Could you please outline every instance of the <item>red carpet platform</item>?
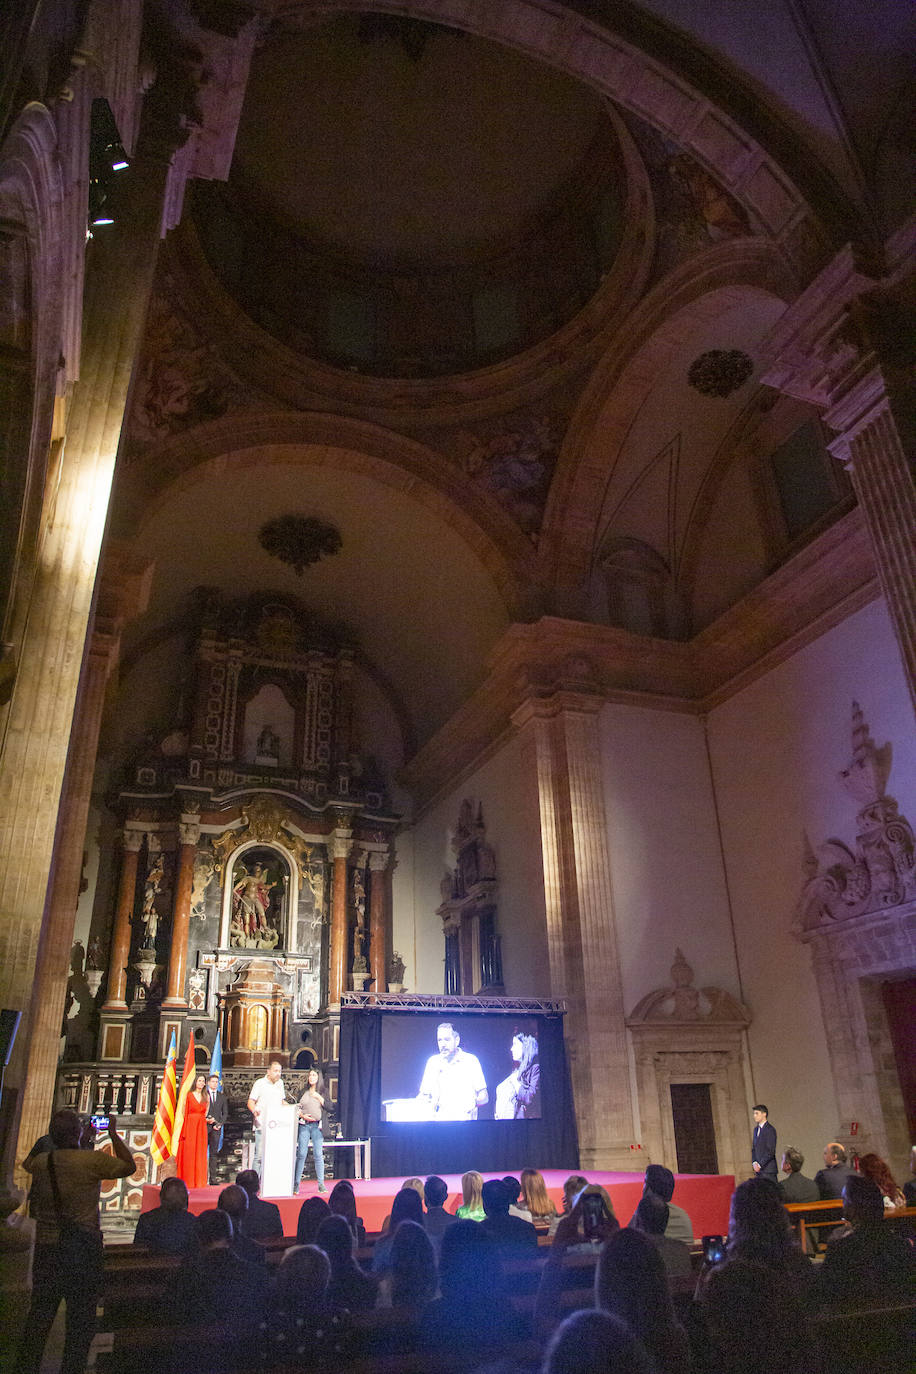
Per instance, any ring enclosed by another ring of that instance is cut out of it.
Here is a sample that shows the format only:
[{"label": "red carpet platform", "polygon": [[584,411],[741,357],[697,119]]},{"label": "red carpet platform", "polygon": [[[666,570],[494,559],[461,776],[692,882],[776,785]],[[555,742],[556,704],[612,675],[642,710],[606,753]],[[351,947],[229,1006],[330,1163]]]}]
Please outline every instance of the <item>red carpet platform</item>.
[{"label": "red carpet platform", "polygon": [[[677,1175],[673,1201],[690,1215],[696,1236],[727,1233],[730,1198],[735,1186],[734,1176],[690,1175]],[[397,1177],[353,1181],[358,1211],[368,1232],[378,1232],[391,1209],[391,1202],[405,1179]],[[624,1225],[629,1221],[642,1193],[643,1173],[589,1171],[589,1181],[602,1184],[611,1196],[618,1219]],[[280,1209],[286,1235],[295,1235],[299,1209],[304,1198],[318,1192],[315,1180],[304,1182],[299,1197],[272,1197]],[[221,1189],[217,1186],[190,1191],[190,1210],[195,1214],[215,1206]],[[544,1175],[549,1194],[560,1210],[563,1184],[570,1171],[546,1170]],[[442,1175],[449,1188],[448,1211],[461,1202],[461,1175]],[[158,1205],[159,1186],[145,1185],[141,1211],[150,1210]],[[484,1179],[503,1176],[498,1174],[483,1174]]]}]

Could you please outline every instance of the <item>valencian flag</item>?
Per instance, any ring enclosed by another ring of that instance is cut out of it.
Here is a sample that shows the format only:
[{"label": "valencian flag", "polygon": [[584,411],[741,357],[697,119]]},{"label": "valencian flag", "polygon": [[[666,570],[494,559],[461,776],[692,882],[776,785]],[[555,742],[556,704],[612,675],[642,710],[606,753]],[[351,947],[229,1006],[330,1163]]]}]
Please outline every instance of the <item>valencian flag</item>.
[{"label": "valencian flag", "polygon": [[151,1154],[156,1164],[161,1165],[170,1158],[177,1095],[175,1066],[177,1053],[175,1034],[173,1030],[156,1110],[151,1143]]},{"label": "valencian flag", "polygon": [[178,1146],[184,1121],[187,1098],[194,1084],[196,1075],[196,1068],[193,1032],[190,1037],[184,1063],[179,1087],[172,1134],[173,1153],[177,1154]]}]

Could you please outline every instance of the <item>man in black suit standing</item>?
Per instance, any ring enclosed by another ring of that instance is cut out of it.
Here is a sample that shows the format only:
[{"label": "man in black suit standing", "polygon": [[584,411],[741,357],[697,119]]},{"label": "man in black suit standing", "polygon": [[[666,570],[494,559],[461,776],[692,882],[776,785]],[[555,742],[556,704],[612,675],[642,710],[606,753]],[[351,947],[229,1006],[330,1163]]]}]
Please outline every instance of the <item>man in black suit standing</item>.
[{"label": "man in black suit standing", "polygon": [[768,1121],[768,1108],[763,1104],[757,1104],[753,1109],[753,1117],[755,1124],[752,1140],[752,1164],[754,1173],[760,1177],[769,1178],[776,1182],[778,1175],[776,1156],[777,1135],[775,1129]]},{"label": "man in black suit standing", "polygon": [[216,1181],[213,1176],[216,1156],[222,1147],[223,1129],[228,1117],[228,1103],[225,1093],[219,1088],[219,1075],[213,1074],[208,1079],[208,1102],[206,1119],[208,1131],[209,1165],[211,1183]]}]

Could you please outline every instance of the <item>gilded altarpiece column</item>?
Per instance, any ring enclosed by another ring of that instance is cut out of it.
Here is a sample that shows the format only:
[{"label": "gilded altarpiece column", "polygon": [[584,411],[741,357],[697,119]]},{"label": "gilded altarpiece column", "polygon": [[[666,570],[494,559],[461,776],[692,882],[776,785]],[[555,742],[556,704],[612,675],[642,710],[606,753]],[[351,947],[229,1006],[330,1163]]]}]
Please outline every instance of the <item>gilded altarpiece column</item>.
[{"label": "gilded altarpiece column", "polygon": [[533,736],[539,804],[551,994],[567,1001],[566,1034],[579,1131],[580,1156],[583,1168],[631,1167],[634,1118],[622,988],[615,922],[598,727],[602,699],[574,692],[557,692],[553,696],[528,700],[513,716],[514,725]]},{"label": "gilded altarpiece column", "polygon": [[387,916],[385,899],[386,877],[390,857],[387,852],[369,851],[370,884],[370,975],[371,985],[375,993],[384,993],[387,989],[388,940],[387,935]]},{"label": "gilded altarpiece column", "polygon": [[339,1007],[345,984],[346,963],[347,911],[347,862],[352,846],[352,830],[339,827],[333,833],[330,846],[333,863],[333,877],[328,991],[328,1005]]}]

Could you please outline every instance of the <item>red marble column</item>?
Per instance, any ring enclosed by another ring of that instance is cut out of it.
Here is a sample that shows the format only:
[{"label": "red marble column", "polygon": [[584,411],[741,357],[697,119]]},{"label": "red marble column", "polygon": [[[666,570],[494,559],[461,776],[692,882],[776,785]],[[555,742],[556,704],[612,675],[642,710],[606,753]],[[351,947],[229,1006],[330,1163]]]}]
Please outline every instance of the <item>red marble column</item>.
[{"label": "red marble column", "polygon": [[187,1002],[184,994],[187,965],[189,928],[194,866],[200,832],[199,819],[192,816],[183,817],[179,827],[180,839],[173,905],[171,939],[170,944],[166,995],[163,1005],[163,1010],[176,1010],[186,1008]]},{"label": "red marble column", "polygon": [[328,994],[328,1004],[339,1006],[345,982],[347,915],[347,861],[352,841],[352,831],[339,829],[334,832],[332,843],[333,877]]},{"label": "red marble column", "polygon": [[375,994],[387,992],[388,939],[387,934],[387,913],[385,907],[385,879],[389,858],[386,852],[369,851],[370,879],[370,907],[369,911],[370,933],[370,975]]},{"label": "red marble column", "polygon": [[123,836],[122,859],[118,899],[110,949],[107,994],[103,1012],[116,1011],[128,1011],[126,1002],[127,968],[130,953],[131,927],[135,897],[139,851],[143,841],[143,831],[134,829],[125,829]]}]

